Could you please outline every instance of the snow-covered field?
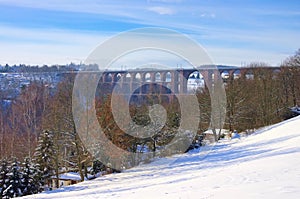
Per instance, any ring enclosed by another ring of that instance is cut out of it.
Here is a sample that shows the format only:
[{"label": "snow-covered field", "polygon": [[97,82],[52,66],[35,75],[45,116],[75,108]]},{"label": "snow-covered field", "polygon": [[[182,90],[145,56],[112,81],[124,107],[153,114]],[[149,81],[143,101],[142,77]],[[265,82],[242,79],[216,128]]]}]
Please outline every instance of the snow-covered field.
[{"label": "snow-covered field", "polygon": [[199,151],[194,151],[190,153],[157,160],[150,164],[137,167],[118,174],[107,175],[94,180],[85,182],[53,191],[27,197],[28,198],[73,198],[83,198],[87,199],[96,198],[139,198],[195,198],[199,199],[203,198],[261,198],[300,199],[300,116],[292,119],[260,130],[256,133],[246,138],[230,140],[224,140],[214,146],[212,150],[208,153]]}]

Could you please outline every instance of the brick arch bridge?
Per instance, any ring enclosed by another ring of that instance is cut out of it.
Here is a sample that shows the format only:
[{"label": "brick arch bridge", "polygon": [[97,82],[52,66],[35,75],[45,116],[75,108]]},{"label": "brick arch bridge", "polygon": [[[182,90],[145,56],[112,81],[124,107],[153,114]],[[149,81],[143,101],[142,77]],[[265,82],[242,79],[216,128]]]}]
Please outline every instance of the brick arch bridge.
[{"label": "brick arch bridge", "polygon": [[280,71],[280,67],[242,67],[220,66],[202,66],[196,69],[171,69],[167,70],[159,69],[143,69],[115,71],[106,71],[102,72],[102,76],[100,79],[99,83],[111,89],[117,86],[122,90],[123,89],[127,90],[128,92],[138,96],[144,95],[148,95],[152,93],[157,93],[161,95],[169,95],[170,93],[177,94],[188,94],[188,83],[187,81],[192,73],[199,71],[203,79],[206,87],[207,86],[212,83],[213,79],[216,77],[221,78],[225,81],[231,78],[252,78],[256,75],[259,70],[265,69],[270,70],[275,74]]}]

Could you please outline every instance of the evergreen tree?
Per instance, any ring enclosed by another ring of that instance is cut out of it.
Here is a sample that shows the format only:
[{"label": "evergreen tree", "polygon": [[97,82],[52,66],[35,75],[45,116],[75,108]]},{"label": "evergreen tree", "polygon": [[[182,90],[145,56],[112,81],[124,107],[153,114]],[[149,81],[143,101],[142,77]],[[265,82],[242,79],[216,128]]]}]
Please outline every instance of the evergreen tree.
[{"label": "evergreen tree", "polygon": [[8,186],[6,190],[4,190],[3,196],[7,198],[19,197],[22,196],[22,189],[21,191],[22,185],[22,175],[20,171],[19,162],[18,163],[15,159],[12,164],[10,170],[10,171],[8,174]]},{"label": "evergreen tree", "polygon": [[41,182],[42,178],[40,178],[41,174],[36,166],[31,162],[29,158],[25,158],[25,160],[23,164],[22,175],[23,176],[22,181],[22,189],[23,195],[28,195],[35,194],[41,192],[41,188],[42,184]]},{"label": "evergreen tree", "polygon": [[38,164],[38,170],[40,170],[41,174],[36,176],[36,177],[39,182],[38,178],[42,178],[40,179],[42,182],[43,180],[43,186],[45,182],[49,181],[51,177],[54,173],[54,161],[53,157],[55,156],[55,148],[53,138],[53,133],[50,131],[46,130],[41,133],[36,150],[35,154],[34,155],[35,163]]},{"label": "evergreen tree", "polygon": [[4,194],[6,191],[9,185],[8,184],[9,179],[8,178],[9,169],[8,162],[6,160],[2,160],[1,162],[0,169],[0,198],[4,198]]},{"label": "evergreen tree", "polygon": [[40,169],[40,165],[38,164],[34,164],[33,166],[34,172],[33,170],[34,174],[34,179],[35,189],[37,190],[34,190],[38,193],[43,191],[44,189],[44,183],[45,185],[44,180],[43,173]]}]

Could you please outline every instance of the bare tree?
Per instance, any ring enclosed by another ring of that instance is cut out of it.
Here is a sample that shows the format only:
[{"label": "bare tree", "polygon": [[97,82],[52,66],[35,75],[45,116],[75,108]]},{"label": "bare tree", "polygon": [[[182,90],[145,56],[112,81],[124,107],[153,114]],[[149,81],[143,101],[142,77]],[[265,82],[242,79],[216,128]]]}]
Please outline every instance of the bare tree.
[{"label": "bare tree", "polygon": [[288,58],[283,62],[282,66],[282,70],[284,74],[283,79],[283,83],[284,83],[286,87],[285,91],[286,103],[291,95],[292,99],[293,106],[299,105],[300,103],[300,48],[294,55]]},{"label": "bare tree", "polygon": [[26,147],[28,151],[28,156],[30,159],[32,155],[36,146],[38,137],[38,132],[40,132],[41,128],[41,124],[44,111],[44,96],[45,88],[43,84],[40,84],[36,82],[32,82],[27,88],[23,89],[23,90],[17,101],[18,105],[18,111],[20,115],[17,117],[21,120],[20,121],[19,125],[22,125],[22,129],[27,136],[26,142],[27,140],[27,145]]}]

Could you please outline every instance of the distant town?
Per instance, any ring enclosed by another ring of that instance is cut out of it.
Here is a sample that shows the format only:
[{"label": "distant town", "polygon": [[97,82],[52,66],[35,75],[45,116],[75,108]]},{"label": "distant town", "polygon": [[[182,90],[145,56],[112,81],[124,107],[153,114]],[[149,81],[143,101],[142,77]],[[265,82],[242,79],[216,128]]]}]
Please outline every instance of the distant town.
[{"label": "distant town", "polygon": [[8,64],[4,65],[0,65],[0,91],[1,89],[0,97],[1,101],[8,104],[11,100],[16,98],[20,94],[21,90],[33,82],[39,82],[50,88],[54,88],[61,79],[63,73],[78,70],[79,65],[78,65],[72,63],[67,65],[39,66],[17,65],[9,66]]}]

